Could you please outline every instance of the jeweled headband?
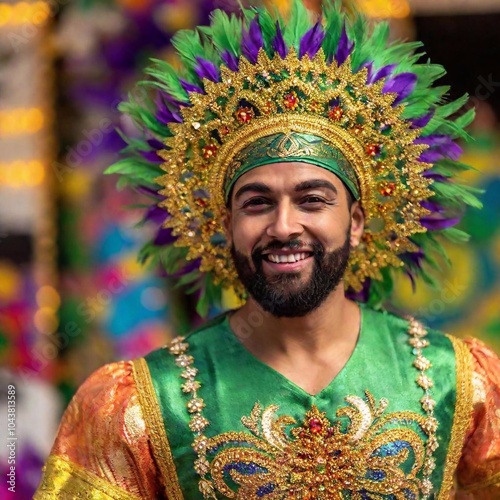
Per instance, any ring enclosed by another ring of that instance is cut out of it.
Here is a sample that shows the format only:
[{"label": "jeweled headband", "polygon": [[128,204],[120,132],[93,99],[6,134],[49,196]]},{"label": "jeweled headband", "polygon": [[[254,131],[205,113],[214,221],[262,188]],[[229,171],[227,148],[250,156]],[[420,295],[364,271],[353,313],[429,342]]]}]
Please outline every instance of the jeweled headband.
[{"label": "jeweled headband", "polygon": [[255,167],[246,153],[258,150],[259,161],[273,162],[271,154],[294,154],[311,140],[317,153],[299,157],[329,164],[360,200],[366,220],[362,243],[352,251],[345,281],[348,291],[376,305],[390,296],[394,274],[402,271],[412,278],[426,274],[433,252],[443,252],[438,235],[456,240],[465,236],[455,227],[466,205],[480,206],[472,190],[455,182],[456,173],[469,167],[457,162],[462,150],[455,140],[469,138],[463,128],[474,118],[472,109],[456,117],[468,97],[446,102],[447,87],[432,85],[444,72],[442,66],[420,62],[419,43],[389,43],[387,23],[371,25],[359,14],[345,15],[337,2],[324,1],[322,17],[314,19],[299,0],[293,0],[288,21],[263,8],[242,10],[240,15],[229,15],[219,10],[213,12],[210,26],[180,32],[172,39],[182,64],[181,71],[158,59],[146,72],[150,78],[141,84],[155,90],[155,100],[123,103],[121,109],[129,114],[143,132],[144,139],[131,138],[123,159],[107,171],[122,174],[121,185],[131,185],[150,195],[154,201],[145,218],[162,224],[154,241],[147,244],[139,257],[161,261],[168,273],[201,294],[198,311],[205,313],[209,303],[217,301],[223,288],[234,288],[241,296],[245,295],[234,268],[221,224],[226,210],[225,195],[233,182],[246,169]]}]

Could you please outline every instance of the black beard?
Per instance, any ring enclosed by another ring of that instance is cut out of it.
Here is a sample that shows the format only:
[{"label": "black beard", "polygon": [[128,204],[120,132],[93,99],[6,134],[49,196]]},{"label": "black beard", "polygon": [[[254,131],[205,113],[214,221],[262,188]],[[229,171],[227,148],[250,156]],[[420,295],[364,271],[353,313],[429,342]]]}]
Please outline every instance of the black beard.
[{"label": "black beard", "polygon": [[300,282],[300,272],[294,273],[281,273],[270,278],[265,275],[262,267],[263,251],[273,249],[296,249],[300,251],[301,244],[297,240],[285,243],[274,241],[264,249],[255,249],[251,256],[255,271],[251,268],[250,259],[236,250],[233,243],[231,251],[236,270],[243,285],[247,291],[263,309],[276,317],[302,317],[319,307],[340,283],[347,267],[350,254],[349,230],[343,245],[327,254],[320,243],[313,244],[312,253],[314,260],[311,276],[307,282],[301,286],[297,287]]}]

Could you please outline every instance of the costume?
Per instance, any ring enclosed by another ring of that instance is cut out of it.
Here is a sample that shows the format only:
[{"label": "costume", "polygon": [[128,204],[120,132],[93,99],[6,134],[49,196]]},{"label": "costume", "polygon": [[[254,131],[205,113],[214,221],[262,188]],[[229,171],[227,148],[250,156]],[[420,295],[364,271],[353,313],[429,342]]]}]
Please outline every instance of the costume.
[{"label": "costume", "polygon": [[497,498],[500,490],[500,431],[497,412],[500,404],[500,371],[498,359],[475,340],[467,343],[429,330],[412,318],[404,319],[372,309],[389,297],[394,272],[426,276],[425,264],[432,263],[432,251],[443,251],[435,235],[461,240],[464,235],[454,228],[464,205],[479,205],[471,190],[452,181],[455,173],[468,167],[457,162],[461,150],[453,140],[468,137],[463,128],[473,117],[473,111],[449,120],[467,99],[443,103],[446,88],[431,85],[444,72],[440,66],[417,63],[416,44],[387,44],[388,27],[382,23],[371,29],[360,15],[345,16],[337,4],[325,3],[322,20],[313,23],[301,3],[294,1],[288,23],[264,9],[242,10],[242,19],[216,10],[210,27],[180,33],[173,41],[184,64],[181,72],[160,61],[151,69],[149,85],[160,89],[155,105],[130,102],[123,107],[150,134],[147,141],[130,140],[126,158],[109,169],[122,174],[123,184],[134,184],[156,200],[147,216],[162,219],[163,225],[154,242],[145,247],[141,258],[158,257],[172,275],[201,293],[200,312],[227,287],[245,299],[245,289],[239,281],[221,224],[237,179],[259,166],[292,161],[308,163],[333,172],[363,209],[366,221],[361,245],[352,250],[344,281],[347,293],[362,302],[359,340],[347,363],[336,378],[316,396],[309,394],[247,352],[230,328],[227,314],[142,359],[105,366],[83,385],[67,411],[36,498],[259,498],[280,499],[449,498],[457,470],[459,486],[482,498]]}]

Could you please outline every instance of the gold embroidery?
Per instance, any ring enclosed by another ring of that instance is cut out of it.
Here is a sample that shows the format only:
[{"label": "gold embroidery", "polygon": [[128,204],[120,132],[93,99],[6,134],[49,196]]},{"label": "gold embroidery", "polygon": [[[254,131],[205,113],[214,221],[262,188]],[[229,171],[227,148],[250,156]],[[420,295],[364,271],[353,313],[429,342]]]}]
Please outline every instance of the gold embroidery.
[{"label": "gold embroidery", "polygon": [[168,499],[177,500],[183,500],[183,495],[180,487],[174,462],[167,436],[165,432],[163,418],[158,404],[151,377],[147,364],[143,357],[133,361],[133,373],[134,379],[138,388],[138,394],[151,444],[154,456],[162,476],[165,480],[165,489]]},{"label": "gold embroidery", "polygon": [[[242,423],[253,433],[241,432],[229,432],[207,439],[206,453],[216,453],[210,464],[210,472],[217,491],[229,498],[244,499],[264,497],[268,498],[323,499],[342,499],[344,495],[362,492],[378,494],[393,494],[400,498],[417,497],[421,487],[421,480],[416,477],[424,463],[425,447],[422,439],[416,429],[424,427],[426,418],[413,412],[400,412],[383,415],[389,402],[383,399],[377,404],[372,395],[366,390],[366,400],[356,396],[349,396],[345,398],[349,406],[338,409],[336,418],[347,417],[351,423],[343,430],[340,421],[333,423],[314,406],[307,413],[302,425],[291,430],[291,439],[285,432],[285,428],[297,422],[290,416],[275,416],[279,406],[272,405],[263,410],[257,402],[250,416],[242,418]],[[238,486],[232,488],[231,482]],[[410,470],[405,473],[405,466]]]},{"label": "gold embroidery", "polygon": [[464,342],[451,336],[447,335],[451,342],[454,348],[456,357],[456,401],[454,417],[452,427],[450,443],[446,459],[442,485],[438,498],[438,500],[448,499],[453,485],[454,474],[460,458],[466,433],[471,421],[473,406],[472,361],[472,356],[468,348]]},{"label": "gold embroidery", "polygon": [[34,496],[34,500],[138,500],[138,496],[133,495],[101,478],[83,468],[56,455],[51,455],[47,461],[42,481],[37,491]]}]

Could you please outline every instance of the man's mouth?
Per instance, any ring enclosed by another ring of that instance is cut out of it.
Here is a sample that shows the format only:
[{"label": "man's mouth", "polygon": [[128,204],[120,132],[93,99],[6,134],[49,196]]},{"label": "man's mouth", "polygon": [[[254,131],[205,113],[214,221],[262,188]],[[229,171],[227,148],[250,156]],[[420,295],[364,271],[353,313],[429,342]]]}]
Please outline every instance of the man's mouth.
[{"label": "man's mouth", "polygon": [[298,262],[307,258],[312,254],[309,252],[298,252],[296,253],[289,253],[285,254],[281,253],[280,254],[274,253],[270,253],[263,255],[264,260],[274,263],[293,263]]}]

